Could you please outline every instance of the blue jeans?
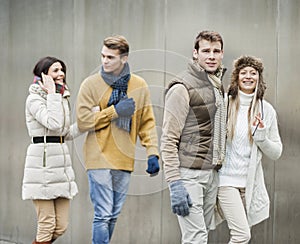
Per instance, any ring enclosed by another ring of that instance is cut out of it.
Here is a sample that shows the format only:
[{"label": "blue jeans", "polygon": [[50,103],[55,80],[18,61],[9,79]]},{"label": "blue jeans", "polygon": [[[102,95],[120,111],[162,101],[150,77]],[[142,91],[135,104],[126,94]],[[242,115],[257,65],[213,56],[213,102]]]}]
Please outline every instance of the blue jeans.
[{"label": "blue jeans", "polygon": [[94,216],[92,232],[93,232],[92,243],[95,244],[106,244],[110,241],[118,215],[120,214],[122,207],[125,201],[129,185],[130,179],[130,172],[117,170],[105,169],[97,169],[95,170],[88,170],[88,174],[90,190],[90,197],[92,202],[94,206]]}]

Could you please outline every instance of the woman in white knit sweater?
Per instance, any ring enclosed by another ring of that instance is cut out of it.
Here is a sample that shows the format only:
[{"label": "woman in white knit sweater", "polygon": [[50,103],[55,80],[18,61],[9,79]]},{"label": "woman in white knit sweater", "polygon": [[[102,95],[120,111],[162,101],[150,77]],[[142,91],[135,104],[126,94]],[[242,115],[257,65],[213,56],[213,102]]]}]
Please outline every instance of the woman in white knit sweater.
[{"label": "woman in white knit sweater", "polygon": [[243,56],[234,61],[234,68],[228,93],[228,131],[226,149],[226,156],[225,163],[219,172],[219,179],[218,200],[224,217],[227,221],[228,227],[230,231],[230,239],[229,243],[248,243],[251,237],[250,228],[254,225],[269,217],[269,197],[265,186],[262,166],[261,161],[263,154],[274,160],[280,157],[282,150],[282,145],[278,129],[276,112],[269,102],[264,100],[263,98],[266,87],[263,77],[263,64],[259,58],[248,56]]}]

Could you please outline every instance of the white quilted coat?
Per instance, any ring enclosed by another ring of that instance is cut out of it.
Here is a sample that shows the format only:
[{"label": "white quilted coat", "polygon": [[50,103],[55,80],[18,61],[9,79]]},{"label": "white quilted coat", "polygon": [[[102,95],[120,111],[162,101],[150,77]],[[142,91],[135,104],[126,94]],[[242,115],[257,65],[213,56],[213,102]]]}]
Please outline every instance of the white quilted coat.
[{"label": "white quilted coat", "polygon": [[[77,194],[78,190],[75,181],[75,177],[67,144],[65,143],[39,143],[35,144],[31,143],[27,150],[22,189],[22,197],[24,200],[29,199],[42,199],[46,200],[61,197],[71,199]],[[65,90],[63,97],[60,93],[50,94],[46,94],[38,84],[32,84],[29,89],[29,95],[26,101],[26,107],[25,111],[27,128],[30,137],[43,136],[65,136],[65,140],[72,139],[80,134],[76,124],[70,126],[70,106],[68,101],[69,91]]]}]

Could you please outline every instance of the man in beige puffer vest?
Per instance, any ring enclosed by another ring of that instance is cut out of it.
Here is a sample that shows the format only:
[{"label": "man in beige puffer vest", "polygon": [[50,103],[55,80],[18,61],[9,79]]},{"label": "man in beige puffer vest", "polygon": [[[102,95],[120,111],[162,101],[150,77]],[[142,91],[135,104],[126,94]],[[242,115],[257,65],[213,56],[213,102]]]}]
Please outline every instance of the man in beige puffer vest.
[{"label": "man in beige puffer vest", "polygon": [[225,125],[226,111],[223,96],[223,88],[221,79],[225,70],[221,65],[223,57],[223,40],[219,33],[209,31],[203,31],[196,37],[193,55],[193,59],[188,65],[188,69],[182,74],[171,81],[168,87],[165,100],[165,107],[161,141],[161,149],[165,172],[165,176],[169,186],[172,210],[177,215],[182,234],[182,243],[194,244],[207,243],[208,235],[208,227],[211,221],[216,200],[218,181],[217,171],[220,167],[225,155]]}]

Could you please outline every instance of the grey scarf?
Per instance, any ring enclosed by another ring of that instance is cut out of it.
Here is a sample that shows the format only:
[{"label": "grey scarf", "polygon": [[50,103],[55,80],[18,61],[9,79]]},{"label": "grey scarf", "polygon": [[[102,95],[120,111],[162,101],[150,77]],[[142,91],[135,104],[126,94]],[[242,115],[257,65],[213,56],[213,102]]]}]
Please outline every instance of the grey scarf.
[{"label": "grey scarf", "polygon": [[225,158],[225,154],[226,132],[226,116],[227,118],[226,109],[226,104],[224,100],[223,93],[221,89],[222,84],[221,83],[221,78],[223,74],[223,68],[221,67],[218,72],[214,75],[213,74],[209,74],[209,79],[214,87],[214,91],[216,102],[215,104],[217,108],[214,119],[214,124],[213,147],[213,161],[212,163],[218,167],[221,167],[223,162]]}]

